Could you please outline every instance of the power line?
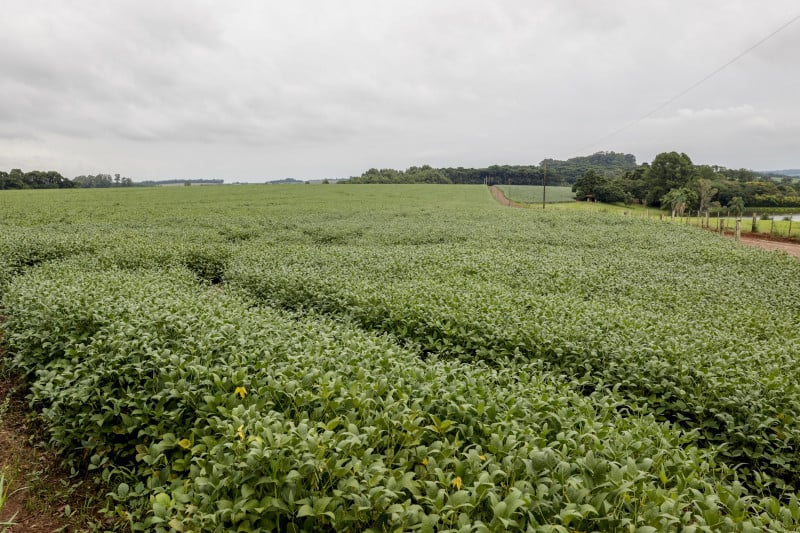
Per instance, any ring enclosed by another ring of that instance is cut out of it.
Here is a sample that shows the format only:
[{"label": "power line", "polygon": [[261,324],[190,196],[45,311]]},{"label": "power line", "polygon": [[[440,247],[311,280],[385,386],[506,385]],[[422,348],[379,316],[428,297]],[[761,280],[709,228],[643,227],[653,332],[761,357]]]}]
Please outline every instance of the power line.
[{"label": "power line", "polygon": [[612,131],[596,141],[587,145],[579,151],[582,152],[605,141],[634,126],[645,120],[673,103],[717,74],[760,46],[800,19],[800,13],[769,34],[702,78],[635,120],[617,129]]}]

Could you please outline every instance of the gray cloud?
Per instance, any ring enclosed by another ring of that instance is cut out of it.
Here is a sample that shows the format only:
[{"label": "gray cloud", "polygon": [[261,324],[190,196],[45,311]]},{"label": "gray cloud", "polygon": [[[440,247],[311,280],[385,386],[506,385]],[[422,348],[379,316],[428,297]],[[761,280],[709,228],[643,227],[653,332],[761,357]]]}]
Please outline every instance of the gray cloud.
[{"label": "gray cloud", "polygon": [[245,2],[64,2],[8,0],[3,5],[7,24],[0,36],[0,165],[31,168],[46,164],[69,175],[107,170],[142,178],[185,176],[253,179],[350,175],[372,166],[445,165],[487,165],[497,163],[535,163],[546,157],[568,157],[601,149],[632,152],[644,161],[665,150],[682,149],[697,161],[758,168],[800,166],[795,149],[800,143],[796,97],[800,82],[795,53],[800,42],[799,22],[661,111],[612,137],[606,135],[637,119],[703,77],[798,13],[792,0],[755,4],[744,0],[703,2],[551,0],[540,2],[441,1]]}]

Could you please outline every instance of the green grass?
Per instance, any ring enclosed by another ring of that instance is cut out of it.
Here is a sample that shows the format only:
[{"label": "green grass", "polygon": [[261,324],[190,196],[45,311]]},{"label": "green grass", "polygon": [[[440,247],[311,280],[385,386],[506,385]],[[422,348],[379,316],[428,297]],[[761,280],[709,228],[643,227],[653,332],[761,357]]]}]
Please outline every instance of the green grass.
[{"label": "green grass", "polygon": [[[610,213],[637,218],[649,218],[672,222],[671,213],[655,208],[647,208],[641,205],[623,206],[624,205],[579,202],[563,203],[551,206],[555,209],[581,211],[593,213]],[[800,221],[796,220],[790,223],[783,218],[787,215],[777,214],[774,221],[770,220],[763,220],[759,217],[756,222],[756,233],[778,237],[800,238]],[[688,216],[676,217],[674,223],[685,224],[700,227],[705,224],[705,217]],[[741,218],[741,233],[753,233],[752,216],[746,215]],[[735,219],[729,216],[722,217],[727,231],[732,231],[735,227]],[[712,229],[718,228],[720,216],[712,215],[709,219],[709,224]]]},{"label": "green grass", "polygon": [[[5,473],[0,471],[0,513],[2,512],[5,505],[8,497],[9,497],[8,488],[6,484]],[[16,525],[15,521],[14,523],[15,515],[6,520],[0,520],[0,530],[4,533],[7,531],[10,531],[9,527]]]},{"label": "green grass", "polygon": [[655,209],[647,209],[642,206],[627,206],[616,204],[607,204],[596,202],[575,201],[571,203],[559,203],[552,206],[554,209],[581,211],[589,213],[597,213],[602,214],[606,213],[621,214],[627,214],[641,218],[649,217],[656,219],[661,212]]},{"label": "green grass", "polygon": [[[757,233],[762,235],[785,238],[791,238],[795,239],[800,238],[800,221],[796,220],[790,222],[784,219],[784,215],[774,215],[775,220],[764,220],[757,218],[754,232],[752,216],[741,216],[741,231],[743,234],[752,233]],[[719,227],[720,223],[724,224],[726,232],[731,233],[735,228],[735,218],[728,216],[722,217],[714,216],[710,216],[708,220],[709,228],[716,231]],[[674,223],[694,226],[697,227],[703,227],[706,221],[705,217],[689,216],[675,218]],[[673,222],[669,214],[663,213],[663,219]]]}]

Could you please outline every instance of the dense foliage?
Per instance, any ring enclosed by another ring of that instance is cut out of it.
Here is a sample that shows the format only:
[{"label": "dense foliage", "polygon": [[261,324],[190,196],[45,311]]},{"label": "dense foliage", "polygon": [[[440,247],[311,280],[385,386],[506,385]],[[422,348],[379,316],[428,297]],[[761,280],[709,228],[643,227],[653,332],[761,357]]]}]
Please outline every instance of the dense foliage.
[{"label": "dense foliage", "polygon": [[554,186],[571,186],[575,199],[614,203],[637,203],[671,209],[680,204],[682,210],[705,213],[712,209],[728,211],[735,197],[741,198],[747,208],[783,208],[800,207],[800,182],[788,176],[773,176],[744,169],[730,169],[713,165],[695,165],[685,153],[669,152],[658,154],[652,162],[637,166],[634,155],[611,152],[599,152],[589,156],[571,158],[565,161],[546,159],[539,164],[526,166],[496,165],[485,168],[433,168],[427,165],[402,170],[386,169],[370,169],[358,177],[349,178],[348,183],[372,184],[429,183],[450,184],[531,185],[542,186],[547,172],[547,184]]},{"label": "dense foliage", "polygon": [[223,184],[223,179],[171,179],[155,181],[151,180],[134,182],[131,178],[115,174],[112,178],[111,174],[83,175],[77,176],[69,180],[56,171],[35,171],[24,172],[19,169],[13,169],[9,172],[0,171],[0,190],[27,189],[53,189],[88,188],[139,187],[163,185],[189,184],[193,183],[204,184]]},{"label": "dense foliage", "polygon": [[[570,375],[581,375],[591,389],[601,386],[620,392],[636,405],[646,405],[659,417],[695,431],[700,442],[718,444],[720,454],[745,472],[761,471],[792,485],[798,484],[800,429],[794,419],[800,412],[795,374],[784,371],[794,366],[800,343],[796,317],[800,316],[800,295],[781,282],[766,288],[746,270],[718,277],[712,265],[726,265],[735,251],[709,245],[714,236],[683,244],[682,257],[698,257],[695,264],[674,261],[676,234],[648,238],[638,222],[602,226],[602,233],[573,226],[575,214],[566,214],[552,229],[539,228],[521,242],[532,241],[538,245],[535,254],[487,244],[481,252],[421,243],[391,247],[338,246],[321,250],[319,246],[250,247],[235,258],[227,273],[230,285],[243,287],[269,303],[299,310],[309,308],[352,318],[368,329],[389,332],[416,345],[421,351],[490,362],[509,359],[541,360]],[[800,272],[794,260],[760,263],[754,258],[747,260],[753,270],[780,280]],[[739,306],[753,317],[745,322],[718,320]],[[581,268],[589,249],[593,256],[588,268]],[[727,290],[731,283],[737,287],[735,294]],[[622,248],[638,253],[619,254]],[[565,240],[569,233],[583,233]]]},{"label": "dense foliage", "polygon": [[[615,189],[630,199],[652,206],[672,207],[663,198],[673,191],[682,191],[687,210],[704,212],[713,207],[729,207],[734,198],[740,197],[748,208],[769,207],[800,207],[800,182],[787,176],[777,177],[766,176],[747,169],[728,169],[718,166],[693,164],[688,155],[675,152],[659,153],[650,165],[646,163],[614,178],[602,177],[591,181],[593,186],[602,189],[598,195],[603,196],[603,190]],[[583,187],[580,193],[595,194],[591,187]],[[703,183],[707,184],[706,190],[715,191],[706,198],[703,192]],[[621,201],[608,198],[607,201]]]},{"label": "dense foliage", "polygon": [[76,185],[74,182],[64,177],[56,171],[38,171],[23,172],[19,169],[12,169],[10,172],[0,171],[0,190],[21,189],[40,189],[71,188]]},{"label": "dense foliage", "polygon": [[100,473],[110,486],[113,509],[137,530],[176,531],[278,530],[631,531],[796,531],[800,522],[797,486],[800,403],[798,372],[800,295],[796,285],[800,264],[787,257],[744,248],[689,227],[595,213],[505,209],[494,204],[484,186],[379,186],[357,185],[4,192],[0,197],[0,286],[6,363],[27,377],[32,405],[40,409],[54,444],[75,469]]},{"label": "dense foliage", "polygon": [[564,161],[552,159],[546,159],[540,164],[547,165],[548,174],[559,178],[566,184],[573,184],[588,171],[592,170],[608,178],[618,177],[626,172],[636,168],[636,160],[634,155],[610,151],[608,152],[598,152],[588,156],[574,157]]},{"label": "dense foliage", "polygon": [[411,167],[405,171],[390,169],[369,169],[360,176],[350,178],[349,183],[371,184],[378,183],[436,183],[504,185],[541,185],[545,177],[545,166],[547,175],[547,183],[554,186],[565,186],[573,183],[588,170],[594,170],[608,177],[620,176],[626,171],[636,167],[635,156],[628,154],[621,154],[613,152],[599,152],[589,156],[571,158],[565,161],[546,159],[538,165],[494,165],[483,168],[433,168],[426,164],[421,167]]}]

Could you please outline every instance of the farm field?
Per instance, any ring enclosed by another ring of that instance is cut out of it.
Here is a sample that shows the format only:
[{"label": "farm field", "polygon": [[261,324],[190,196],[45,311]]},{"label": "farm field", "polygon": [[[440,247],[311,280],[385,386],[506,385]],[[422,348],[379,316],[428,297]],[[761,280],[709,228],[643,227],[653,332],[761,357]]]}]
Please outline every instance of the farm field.
[{"label": "farm field", "polygon": [[75,470],[99,475],[109,486],[110,509],[135,531],[764,531],[797,531],[800,527],[800,454],[800,262],[791,257],[747,248],[691,226],[582,209],[503,209],[483,186],[293,185],[114,190],[4,191],[0,196],[0,285],[4,366],[26,378],[30,402],[48,428],[51,443]]},{"label": "farm field", "polygon": [[[756,231],[753,232],[752,213],[742,215],[741,233],[754,233],[771,237],[800,239],[800,217],[797,213],[798,209],[786,208],[749,208],[748,212],[755,211],[759,215],[756,221]],[[624,206],[620,204],[600,204],[575,201],[574,195],[569,187],[548,187],[547,204],[558,204],[552,207],[560,209],[582,210],[590,212],[613,213],[635,217],[647,217],[670,221],[670,212],[654,208],[646,208],[641,205]],[[510,201],[528,205],[532,208],[540,207],[542,202],[542,187],[522,185],[499,185],[497,186]],[[705,223],[705,217],[689,216],[677,217],[676,222],[702,227]],[[732,232],[735,226],[735,217],[724,216],[722,222],[728,232]],[[720,223],[720,214],[716,213],[708,219],[710,227],[716,229]]]},{"label": "farm field", "polygon": [[[516,202],[534,204],[541,204],[543,199],[543,187],[532,185],[496,185],[506,197]],[[548,186],[546,193],[546,203],[558,203],[575,202],[575,194],[570,187],[554,186]]]}]

